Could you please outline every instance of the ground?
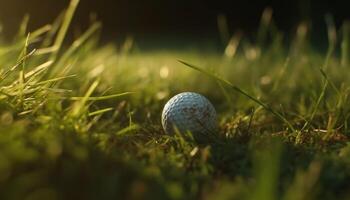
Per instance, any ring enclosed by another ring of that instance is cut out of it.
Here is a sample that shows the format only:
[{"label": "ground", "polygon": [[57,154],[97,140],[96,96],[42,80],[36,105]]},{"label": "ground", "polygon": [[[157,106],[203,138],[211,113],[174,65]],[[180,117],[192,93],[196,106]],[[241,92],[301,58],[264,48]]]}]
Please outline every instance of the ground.
[{"label": "ground", "polygon": [[[309,42],[307,25],[301,24],[287,45],[282,33],[264,24],[259,29],[257,39],[250,39],[236,35],[220,49],[209,44],[190,48],[158,48],[144,49],[138,45],[137,39],[128,38],[122,45],[109,43],[102,45],[98,42],[100,26],[97,22],[70,45],[64,42],[69,11],[65,18],[28,34],[23,23],[14,42],[0,42],[0,199],[211,199],[346,199],[350,197],[350,162],[349,123],[350,105],[348,97],[350,89],[349,40],[345,25],[341,38],[330,22],[328,26],[328,51],[315,50]],[[212,138],[205,142],[193,141],[182,134],[168,135],[162,130],[160,118],[163,106],[173,95],[186,91],[199,92],[209,99],[217,110],[219,129]]]}]

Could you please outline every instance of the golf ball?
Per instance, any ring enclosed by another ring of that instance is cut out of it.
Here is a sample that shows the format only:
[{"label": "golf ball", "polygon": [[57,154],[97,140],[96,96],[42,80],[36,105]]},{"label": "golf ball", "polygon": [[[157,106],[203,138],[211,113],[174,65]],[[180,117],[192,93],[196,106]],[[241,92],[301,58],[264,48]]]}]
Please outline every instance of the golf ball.
[{"label": "golf ball", "polygon": [[173,134],[176,129],[182,133],[189,131],[196,134],[205,134],[212,133],[216,128],[216,113],[215,109],[208,99],[201,95],[196,93],[190,92],[185,92],[176,95],[169,100],[164,107],[162,114],[162,125],[166,133]]}]

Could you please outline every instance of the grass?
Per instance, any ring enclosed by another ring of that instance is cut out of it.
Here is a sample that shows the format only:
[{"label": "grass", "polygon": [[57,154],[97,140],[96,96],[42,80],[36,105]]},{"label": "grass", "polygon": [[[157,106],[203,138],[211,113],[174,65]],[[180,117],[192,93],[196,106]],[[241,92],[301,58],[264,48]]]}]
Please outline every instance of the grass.
[{"label": "grass", "polygon": [[[65,38],[78,1],[73,0],[68,9],[51,25],[47,25],[31,33],[26,30],[29,17],[24,18],[14,42],[0,44],[0,199],[239,199],[349,199],[350,158],[349,127],[350,106],[349,99],[350,84],[349,45],[349,23],[345,22],[343,27],[337,32],[330,16],[327,16],[329,47],[327,52],[316,51],[310,46],[308,24],[301,23],[287,48],[281,32],[274,25],[269,8],[264,12],[258,33],[257,42],[253,42],[238,34],[224,40],[229,44],[221,53],[210,49],[206,51],[195,49],[190,50],[146,51],[132,47],[133,41],[129,38],[124,45],[109,44],[102,46],[97,43],[101,25],[96,22],[70,45],[65,45]],[[160,116],[163,106],[170,97],[182,91],[192,91],[202,93],[211,100],[218,112],[219,130],[216,138],[204,144],[185,139],[181,134],[170,136],[163,132],[160,121]],[[220,26],[227,24],[224,17],[220,15]],[[226,32],[221,34],[227,36],[227,28],[218,27]]]}]

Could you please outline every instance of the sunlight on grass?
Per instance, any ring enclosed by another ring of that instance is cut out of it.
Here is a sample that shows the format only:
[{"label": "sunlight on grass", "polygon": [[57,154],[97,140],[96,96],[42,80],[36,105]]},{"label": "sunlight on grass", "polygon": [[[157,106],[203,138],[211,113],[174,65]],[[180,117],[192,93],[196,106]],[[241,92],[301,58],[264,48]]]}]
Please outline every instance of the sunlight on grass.
[{"label": "sunlight on grass", "polygon": [[[173,50],[158,50],[146,51],[136,44],[139,40],[129,37],[121,44],[107,43],[103,45],[98,43],[101,23],[96,21],[84,32],[74,38],[71,45],[65,40],[79,0],[72,0],[68,8],[52,23],[29,33],[27,29],[30,17],[25,16],[12,43],[0,43],[0,199],[130,199],[135,198],[150,199],[345,199],[349,197],[348,187],[350,155],[349,134],[350,101],[349,22],[344,22],[341,30],[337,30],[330,15],[326,17],[329,46],[326,52],[312,49],[310,42],[310,25],[302,21],[286,48],[284,34],[278,30],[272,18],[273,10],[269,7],[263,12],[256,38],[251,40],[240,32],[229,33],[225,16],[218,16],[219,29],[224,44],[220,50],[197,48]],[[177,133],[173,136],[166,135],[161,126],[160,117],[163,106],[173,95],[186,91],[198,92],[209,98],[218,112],[219,128],[215,136],[197,144],[190,133]]]}]

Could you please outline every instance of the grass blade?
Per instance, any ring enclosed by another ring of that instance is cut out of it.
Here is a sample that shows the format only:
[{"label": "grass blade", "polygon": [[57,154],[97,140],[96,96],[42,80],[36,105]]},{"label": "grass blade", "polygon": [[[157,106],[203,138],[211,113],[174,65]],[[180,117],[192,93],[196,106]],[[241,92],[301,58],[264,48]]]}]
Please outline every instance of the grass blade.
[{"label": "grass blade", "polygon": [[295,132],[295,129],[289,121],[280,114],[274,110],[266,104],[261,101],[250,95],[246,92],[234,85],[228,81],[219,77],[216,75],[202,69],[198,67],[181,60],[178,60],[178,61],[186,66],[187,66],[208,76],[228,86],[232,89],[246,97],[264,108],[265,109],[270,112],[274,115],[280,120],[286,124],[291,131]]},{"label": "grass blade", "polygon": [[343,66],[347,66],[349,64],[350,44],[350,21],[346,21],[343,23],[342,30],[342,34],[343,36],[341,44],[341,65]]},{"label": "grass blade", "polygon": [[90,116],[99,115],[104,113],[107,112],[111,111],[115,108],[104,108],[106,109],[102,109],[92,112],[91,112],[87,115]]},{"label": "grass blade", "polygon": [[[70,4],[66,12],[61,26],[55,41],[53,46],[57,48],[59,50],[61,47],[67,32],[71,22],[74,14],[79,2],[79,0],[71,0],[70,3]],[[50,60],[56,60],[57,55],[58,51],[51,54]]]},{"label": "grass blade", "polygon": [[[311,123],[315,116],[321,102],[325,95],[326,90],[330,82],[324,70],[328,69],[329,62],[334,51],[336,43],[336,30],[333,19],[331,15],[326,15],[325,20],[327,25],[328,35],[328,47],[326,57],[323,66],[319,69],[324,78],[324,82],[322,90],[317,100],[313,110],[309,119],[304,125],[301,130],[298,134],[296,142],[298,142],[298,139],[301,135],[305,129],[309,127]],[[338,94],[339,94],[339,92],[337,88],[333,85],[332,87],[333,87]]]},{"label": "grass blade", "polygon": [[141,127],[141,126],[137,124],[133,124],[127,127],[122,129],[116,133],[114,133],[118,136],[124,136],[130,133],[130,132],[134,132],[140,129]]},{"label": "grass blade", "polygon": [[129,95],[135,93],[133,92],[124,92],[126,93],[122,93],[111,95],[109,95],[97,97],[71,97],[65,98],[63,99],[76,100],[74,101],[79,100],[83,100],[83,99],[87,101],[97,101],[110,99],[124,96]]},{"label": "grass blade", "polygon": [[80,114],[82,111],[88,100],[88,99],[96,88],[98,86],[99,82],[98,80],[94,81],[85,94],[86,95],[81,98],[81,100],[80,98],[78,103],[77,101],[72,110],[72,116],[76,116]]},{"label": "grass blade", "polygon": [[101,25],[100,23],[96,23],[90,27],[83,35],[76,40],[74,42],[69,48],[62,56],[51,70],[49,74],[49,76],[52,76],[57,73],[58,69],[57,68],[61,66],[64,66],[64,63],[70,58],[71,58],[73,53],[83,44],[98,30],[100,29]]}]

